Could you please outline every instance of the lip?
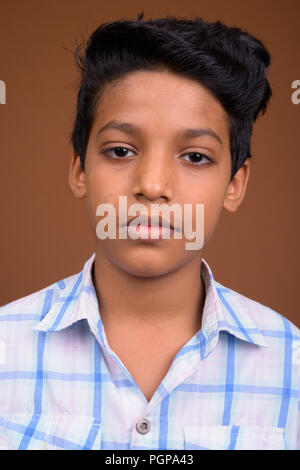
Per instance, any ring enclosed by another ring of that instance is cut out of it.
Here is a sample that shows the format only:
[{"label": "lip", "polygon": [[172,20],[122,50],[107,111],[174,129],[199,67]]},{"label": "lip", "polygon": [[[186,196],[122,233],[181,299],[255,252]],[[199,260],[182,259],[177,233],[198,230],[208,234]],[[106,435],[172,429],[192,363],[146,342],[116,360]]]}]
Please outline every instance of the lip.
[{"label": "lip", "polygon": [[147,242],[152,242],[156,240],[170,239],[170,234],[174,231],[168,228],[157,225],[153,226],[149,225],[144,225],[140,224],[136,227],[128,226],[128,231],[130,238],[132,238],[131,233],[134,234],[134,239],[137,240]]},{"label": "lip", "polygon": [[[155,223],[151,224],[151,217],[146,214],[141,214],[140,216],[136,216],[129,219],[127,223],[128,227],[131,222],[139,217],[139,225],[149,227],[165,227],[171,229],[169,230],[174,230],[174,228],[172,224],[167,220],[160,215],[158,218],[158,223],[157,225],[156,221],[152,221]],[[157,219],[156,215],[154,219]]]}]

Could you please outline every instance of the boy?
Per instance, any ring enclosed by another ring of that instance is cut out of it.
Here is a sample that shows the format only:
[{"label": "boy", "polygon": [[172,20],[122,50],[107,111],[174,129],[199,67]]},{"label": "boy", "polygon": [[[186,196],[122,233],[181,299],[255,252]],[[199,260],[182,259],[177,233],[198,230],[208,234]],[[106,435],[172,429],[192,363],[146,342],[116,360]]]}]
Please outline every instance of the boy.
[{"label": "boy", "polygon": [[[76,197],[86,199],[92,229],[95,236],[95,251],[81,272],[3,307],[0,312],[2,359],[1,363],[0,446],[7,449],[299,449],[298,421],[299,367],[299,329],[279,313],[216,282],[208,263],[201,257],[201,249],[214,233],[222,210],[235,212],[243,201],[250,172],[250,140],[253,122],[266,108],[272,92],[265,73],[270,61],[268,52],[260,41],[237,28],[229,28],[219,22],[209,24],[196,17],[195,21],[171,18],[144,21],[142,13],[136,21],[118,21],[102,25],[91,35],[84,53],[77,49],[74,57],[82,73],[75,123],[71,138],[74,150],[70,167],[69,184]],[[190,209],[191,230],[203,231],[203,244],[195,249],[186,249],[188,234],[176,214],[187,205]],[[110,236],[106,237],[102,225],[106,209],[113,207],[124,237],[109,227]],[[137,219],[134,209],[125,214],[118,204],[122,197],[132,209],[139,203],[145,219]],[[152,207],[170,207],[178,209],[160,218],[152,217]],[[204,218],[198,227],[198,204],[204,206]],[[169,238],[164,238],[166,221],[169,225]]]}]

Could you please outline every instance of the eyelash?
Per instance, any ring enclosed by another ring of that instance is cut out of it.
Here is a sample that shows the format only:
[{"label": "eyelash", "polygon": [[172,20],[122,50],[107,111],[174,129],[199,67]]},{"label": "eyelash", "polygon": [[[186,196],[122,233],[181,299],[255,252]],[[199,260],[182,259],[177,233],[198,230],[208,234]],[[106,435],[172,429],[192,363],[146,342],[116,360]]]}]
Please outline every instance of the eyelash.
[{"label": "eyelash", "polygon": [[[126,158],[126,156],[120,157],[113,156],[109,153],[117,149],[124,149],[128,151],[133,151],[125,147],[121,146],[117,146],[104,150],[102,153],[109,156],[111,158],[117,160],[121,160]],[[183,156],[197,154],[202,156],[200,157],[205,157],[208,161],[209,162],[201,163],[202,159],[200,162],[187,162],[195,166],[201,166],[209,164],[207,163],[212,163],[212,160],[206,155],[201,152],[189,152]],[[185,160],[183,161],[188,161],[186,160]]]}]

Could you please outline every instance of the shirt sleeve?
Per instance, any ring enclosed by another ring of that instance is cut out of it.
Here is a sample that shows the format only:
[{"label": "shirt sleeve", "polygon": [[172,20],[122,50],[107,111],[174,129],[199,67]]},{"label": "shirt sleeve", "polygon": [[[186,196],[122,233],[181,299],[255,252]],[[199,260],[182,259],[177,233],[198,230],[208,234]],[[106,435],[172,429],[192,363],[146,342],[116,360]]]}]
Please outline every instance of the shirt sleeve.
[{"label": "shirt sleeve", "polygon": [[297,431],[296,446],[296,450],[300,450],[300,372],[299,374],[299,379],[298,396],[298,402],[297,419]]},{"label": "shirt sleeve", "polygon": [[298,401],[298,405],[297,422],[297,437],[296,446],[296,450],[300,450],[300,398]]}]

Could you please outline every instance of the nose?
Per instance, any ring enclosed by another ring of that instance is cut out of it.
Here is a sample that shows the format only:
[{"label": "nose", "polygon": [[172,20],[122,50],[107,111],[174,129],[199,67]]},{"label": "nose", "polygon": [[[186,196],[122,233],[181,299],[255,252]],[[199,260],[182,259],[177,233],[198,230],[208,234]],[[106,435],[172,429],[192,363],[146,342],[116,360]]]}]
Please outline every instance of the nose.
[{"label": "nose", "polygon": [[133,179],[133,195],[139,202],[152,201],[150,202],[164,203],[172,201],[174,197],[175,176],[171,161],[160,151],[152,151],[147,154],[143,154],[137,162],[134,172]]}]

